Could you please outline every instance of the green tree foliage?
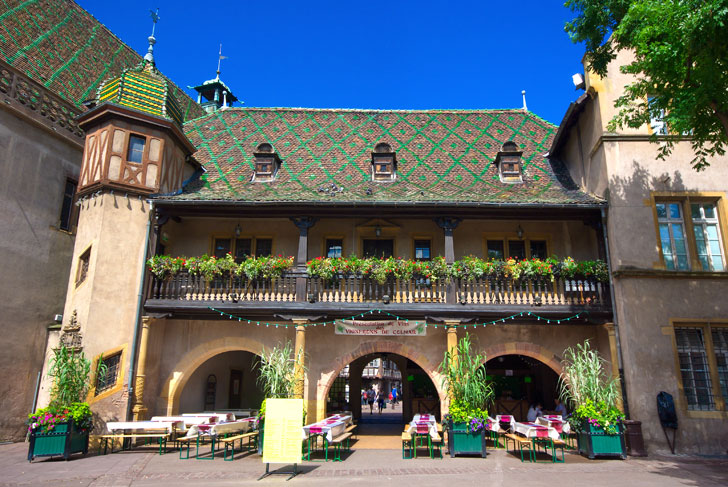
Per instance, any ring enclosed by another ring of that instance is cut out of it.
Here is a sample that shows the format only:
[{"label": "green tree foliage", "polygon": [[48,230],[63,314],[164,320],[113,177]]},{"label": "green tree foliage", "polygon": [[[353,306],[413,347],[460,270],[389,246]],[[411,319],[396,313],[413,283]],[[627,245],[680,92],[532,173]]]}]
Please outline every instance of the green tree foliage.
[{"label": "green tree foliage", "polygon": [[619,50],[631,50],[636,55],[633,62],[620,68],[625,73],[635,75],[635,81],[626,87],[624,95],[618,98],[615,104],[619,111],[609,125],[610,130],[626,126],[635,128],[649,122],[651,118],[662,118],[667,124],[671,135],[660,139],[659,158],[663,159],[672,152],[675,143],[684,139],[690,140],[695,155],[691,163],[697,171],[708,167],[710,157],[724,154],[728,135],[728,0],[567,0],[565,5],[578,16],[564,28],[575,43],[585,42],[588,65],[598,74],[604,76],[608,66]]}]

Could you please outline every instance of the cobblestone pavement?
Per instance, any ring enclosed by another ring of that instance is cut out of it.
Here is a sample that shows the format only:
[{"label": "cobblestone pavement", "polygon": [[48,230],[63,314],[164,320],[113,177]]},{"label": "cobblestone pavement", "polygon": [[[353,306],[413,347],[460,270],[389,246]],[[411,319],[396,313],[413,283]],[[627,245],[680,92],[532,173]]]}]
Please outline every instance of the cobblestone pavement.
[{"label": "cobblestone pavement", "polygon": [[633,486],[728,486],[728,458],[712,459],[682,456],[653,456],[647,459],[611,460],[588,460],[572,453],[567,455],[565,464],[521,463],[519,459],[500,450],[491,450],[487,459],[473,458],[456,458],[403,460],[399,450],[354,450],[341,462],[305,462],[299,466],[300,474],[288,483],[283,475],[270,476],[258,482],[265,469],[260,457],[252,453],[238,454],[233,462],[227,462],[218,456],[212,461],[180,460],[176,451],[160,456],[147,449],[103,455],[76,456],[69,462],[56,459],[37,459],[32,463],[27,462],[27,443],[0,445],[0,486],[76,486],[109,487],[178,485],[183,486],[295,484],[300,483],[319,487],[379,483],[396,483],[408,487],[479,485],[510,486],[544,485],[557,487],[580,486],[612,486],[629,484]]}]

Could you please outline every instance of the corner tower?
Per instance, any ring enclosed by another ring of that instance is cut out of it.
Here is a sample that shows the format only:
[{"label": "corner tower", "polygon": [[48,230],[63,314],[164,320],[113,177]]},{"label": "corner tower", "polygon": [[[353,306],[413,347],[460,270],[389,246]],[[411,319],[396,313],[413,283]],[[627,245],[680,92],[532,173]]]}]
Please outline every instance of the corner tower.
[{"label": "corner tower", "polygon": [[[58,336],[49,341],[48,356],[59,341],[83,350],[95,372],[100,361],[108,367],[100,376],[93,377],[88,399],[92,409],[101,420],[124,419],[130,416],[132,402],[143,389],[143,381],[133,380],[142,318],[142,297],[146,259],[150,242],[153,196],[177,192],[201,167],[190,157],[195,150],[182,131],[183,115],[172,93],[170,83],[155,67],[153,53],[154,38],[150,37],[149,52],[138,66],[104,82],[98,92],[96,103],[77,120],[86,135],[78,193],[79,219],[64,314],[74,320],[64,324]],[[143,416],[143,405],[135,403],[135,413]],[[47,378],[41,400],[47,400]]]}]

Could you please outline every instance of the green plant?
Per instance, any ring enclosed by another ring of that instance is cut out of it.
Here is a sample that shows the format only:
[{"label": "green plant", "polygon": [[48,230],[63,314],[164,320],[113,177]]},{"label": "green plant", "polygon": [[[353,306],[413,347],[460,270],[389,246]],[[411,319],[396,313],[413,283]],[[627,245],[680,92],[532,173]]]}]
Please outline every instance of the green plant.
[{"label": "green plant", "polygon": [[249,280],[264,279],[270,279],[279,277],[293,266],[293,257],[284,257],[280,255],[276,256],[269,256],[251,257],[242,262],[236,272],[239,274],[244,274]]},{"label": "green plant", "polygon": [[297,382],[296,371],[297,366],[302,368],[305,374],[304,356],[300,352],[294,356],[294,351],[291,342],[287,341],[283,346],[276,346],[269,350],[264,349],[254,365],[258,370],[259,375],[257,381],[262,388],[266,398],[293,398]]},{"label": "green plant", "polygon": [[91,363],[82,352],[77,352],[62,345],[54,350],[54,354],[50,361],[49,375],[52,379],[51,397],[50,404],[56,407],[63,406],[81,401],[85,398],[89,388],[89,382]]},{"label": "green plant", "polygon": [[576,409],[572,417],[572,425],[577,431],[581,428],[583,419],[595,419],[599,424],[612,423],[610,419],[616,414],[619,395],[619,380],[606,372],[605,367],[605,361],[596,350],[592,349],[588,339],[583,344],[579,344],[574,348],[570,347],[566,349],[562,363],[563,371],[560,376],[559,383],[560,396],[562,400],[570,402]]},{"label": "green plant", "polygon": [[149,271],[159,279],[167,279],[177,274],[182,269],[185,267],[186,261],[184,257],[173,257],[166,255],[155,255],[147,260],[147,264]]},{"label": "green plant", "polygon": [[621,411],[615,406],[609,406],[603,402],[596,403],[588,398],[584,403],[580,404],[573,412],[570,421],[576,430],[582,429],[585,422],[597,428],[602,428],[609,434],[615,434],[619,433],[621,424],[625,418]]},{"label": "green plant", "polygon": [[442,385],[450,398],[450,412],[448,418],[454,421],[464,420],[470,424],[473,419],[478,419],[482,424],[487,418],[487,407],[492,401],[494,392],[492,386],[486,379],[485,363],[486,359],[485,354],[479,354],[474,351],[470,335],[466,334],[458,343],[456,349],[446,351],[443,360],[438,368],[442,376]]},{"label": "green plant", "polygon": [[52,432],[58,424],[66,422],[72,419],[77,428],[81,430],[91,430],[93,426],[92,418],[92,414],[88,403],[82,402],[75,402],[65,407],[51,406],[44,408],[40,408],[33,413],[29,414],[27,422],[29,432],[34,429],[38,432],[43,433]]}]

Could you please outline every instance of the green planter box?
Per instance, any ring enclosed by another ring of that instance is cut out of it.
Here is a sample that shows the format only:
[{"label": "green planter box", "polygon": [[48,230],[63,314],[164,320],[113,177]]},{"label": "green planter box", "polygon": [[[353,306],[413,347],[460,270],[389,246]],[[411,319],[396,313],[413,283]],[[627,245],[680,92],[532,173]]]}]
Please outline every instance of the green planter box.
[{"label": "green planter box", "polygon": [[448,426],[448,449],[451,457],[458,455],[479,455],[483,458],[486,458],[486,444],[485,429],[475,433],[468,432],[467,427],[467,423],[455,423],[451,422]]},{"label": "green planter box", "polygon": [[591,459],[598,457],[618,457],[622,459],[626,459],[626,452],[624,434],[622,426],[617,434],[607,434],[603,428],[597,428],[585,421],[582,425],[582,431],[577,434],[579,453]]},{"label": "green planter box", "polygon": [[54,427],[53,432],[40,432],[35,429],[31,431],[29,440],[28,461],[32,461],[34,457],[51,456],[63,456],[67,461],[72,453],[80,453],[87,454],[88,450],[89,434],[88,430],[82,431],[75,426],[72,421],[65,423],[60,423]]}]

